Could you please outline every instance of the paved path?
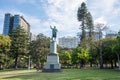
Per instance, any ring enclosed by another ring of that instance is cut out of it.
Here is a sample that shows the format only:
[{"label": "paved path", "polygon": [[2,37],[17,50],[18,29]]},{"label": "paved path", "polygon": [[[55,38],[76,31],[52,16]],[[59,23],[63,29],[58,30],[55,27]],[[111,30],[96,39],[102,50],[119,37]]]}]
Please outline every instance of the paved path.
[{"label": "paved path", "polygon": [[26,70],[24,71],[14,71],[16,72],[13,71],[0,73],[0,77],[12,76],[25,74],[32,72],[35,72],[35,70],[29,70],[31,71]]}]

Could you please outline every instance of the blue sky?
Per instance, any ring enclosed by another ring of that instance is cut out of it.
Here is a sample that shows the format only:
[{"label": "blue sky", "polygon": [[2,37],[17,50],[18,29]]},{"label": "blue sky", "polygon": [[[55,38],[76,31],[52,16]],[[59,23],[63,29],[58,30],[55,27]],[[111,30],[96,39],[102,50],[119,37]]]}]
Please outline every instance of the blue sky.
[{"label": "blue sky", "polygon": [[93,17],[95,25],[97,23],[102,23],[108,26],[109,26],[110,29],[114,31],[119,31],[120,29],[120,1],[118,0],[81,0],[0,0],[0,35],[3,31],[4,15],[4,14],[9,12],[10,13],[13,15],[15,14],[19,14],[23,16],[29,22],[31,26],[31,32],[37,35],[37,34],[42,33],[48,36],[50,36],[51,32],[50,25],[52,26],[56,26],[59,32],[58,31],[58,35],[59,37],[68,36],[76,36],[76,33],[79,32],[79,27],[80,23],[77,20],[77,15],[76,17],[77,11],[77,10],[80,5],[83,1],[86,2],[88,10],[90,11]]}]

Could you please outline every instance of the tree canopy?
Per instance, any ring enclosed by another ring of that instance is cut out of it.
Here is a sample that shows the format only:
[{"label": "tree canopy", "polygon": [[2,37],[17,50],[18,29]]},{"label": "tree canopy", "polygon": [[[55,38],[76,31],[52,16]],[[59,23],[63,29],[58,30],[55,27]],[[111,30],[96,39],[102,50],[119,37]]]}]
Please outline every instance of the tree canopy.
[{"label": "tree canopy", "polygon": [[10,56],[15,59],[14,66],[16,69],[18,66],[18,59],[20,59],[20,55],[22,55],[22,59],[27,53],[27,49],[28,43],[29,38],[28,35],[24,30],[25,29],[23,29],[19,26],[17,26],[16,29],[14,29],[10,35],[11,41],[12,39],[11,43]]},{"label": "tree canopy", "polygon": [[38,65],[42,65],[41,66],[42,69],[46,60],[47,55],[49,52],[50,42],[50,38],[47,37],[41,33],[38,35],[37,34],[37,39],[36,40],[31,42],[29,46],[29,54],[30,54],[33,61],[35,63]]}]

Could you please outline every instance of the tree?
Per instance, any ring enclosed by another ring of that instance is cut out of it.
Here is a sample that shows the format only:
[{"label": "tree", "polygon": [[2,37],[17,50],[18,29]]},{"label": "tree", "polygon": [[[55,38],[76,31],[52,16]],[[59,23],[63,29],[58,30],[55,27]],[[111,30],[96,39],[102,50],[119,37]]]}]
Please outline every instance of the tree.
[{"label": "tree", "polygon": [[89,57],[90,67],[92,67],[94,63],[95,64],[98,66],[99,57],[98,52],[98,48],[99,50],[98,46],[98,42],[97,41],[95,42],[90,43],[90,48],[88,49],[89,51],[89,55],[90,59]]},{"label": "tree", "polygon": [[31,42],[29,46],[29,51],[31,52],[29,52],[31,56],[32,60],[33,58],[34,63],[36,63],[36,65],[41,65],[41,67],[42,69],[46,60],[47,55],[49,52],[50,42],[50,38],[49,38],[44,35],[40,33],[41,34],[37,35],[37,40]]},{"label": "tree", "polygon": [[78,7],[77,16],[78,21],[82,22],[81,23],[81,26],[82,34],[80,38],[81,42],[85,40],[86,36],[86,31],[85,33],[86,25],[85,26],[86,22],[87,10],[86,4],[83,2],[79,8]]},{"label": "tree", "polygon": [[68,66],[71,62],[71,56],[69,52],[67,51],[62,52],[64,53],[59,54],[61,63],[66,66]]},{"label": "tree", "polygon": [[98,30],[99,38],[99,48],[100,60],[100,68],[102,69],[103,68],[103,64],[102,51],[102,43],[100,39],[102,38],[102,31],[108,28],[104,25],[106,24],[98,23],[96,25],[97,32]]},{"label": "tree", "polygon": [[[95,56],[94,53],[94,49],[95,49],[93,45],[94,45],[94,34],[93,29],[94,31],[94,26],[91,14],[90,13],[89,11],[87,14],[87,21],[86,19],[87,26],[88,32],[89,30],[88,35],[87,41],[86,44],[87,42],[87,47],[89,51],[90,56],[92,57]],[[90,63],[91,68],[92,67],[92,63],[93,61],[91,57]]]},{"label": "tree", "polygon": [[18,66],[18,60],[21,54],[23,58],[27,52],[28,40],[29,40],[28,35],[25,31],[26,30],[22,29],[19,25],[17,28],[16,26],[16,30],[15,28],[10,35],[11,41],[12,39],[11,43],[10,56],[14,58],[15,59],[14,64],[14,68],[17,68]]},{"label": "tree", "polygon": [[120,30],[118,33],[117,40],[117,44],[116,44],[114,49],[115,49],[118,60],[119,71],[120,69],[120,50],[119,52],[120,48]]},{"label": "tree", "polygon": [[0,34],[0,69],[4,68],[2,67],[4,63],[5,66],[3,67],[8,67],[6,66],[8,61],[9,61],[8,54],[8,53],[10,49],[11,41],[9,36],[8,35],[4,36],[5,35]]},{"label": "tree", "polygon": [[92,16],[90,12],[88,12],[86,16],[86,20],[87,28],[89,32],[89,38],[91,38],[92,40],[94,27]]},{"label": "tree", "polygon": [[[81,43],[80,43],[82,47],[87,48],[89,45],[87,44],[87,38],[89,41],[92,41],[93,29],[94,29],[94,26],[93,26],[93,19],[92,19],[92,16],[90,12],[88,12],[86,5],[84,2],[81,4],[81,6],[78,8],[78,12],[77,12],[77,19],[78,19],[78,21],[80,21],[81,22],[81,28],[80,28],[82,30],[82,34],[78,36],[80,36]],[[88,29],[89,33],[88,35],[86,34],[86,29]],[[87,37],[88,37],[88,38]]]},{"label": "tree", "polygon": [[[114,48],[117,43],[116,38],[114,37],[108,37],[104,39],[102,39],[102,52],[103,58],[103,62],[107,64],[108,63],[112,64],[111,65],[111,68],[114,68],[113,63],[116,65],[116,59],[117,61],[116,57],[116,53],[114,52],[116,52]],[[106,67],[107,67],[107,66],[106,65]]]},{"label": "tree", "polygon": [[84,67],[85,63],[89,58],[89,54],[87,49],[79,47],[78,47],[74,49],[72,55],[71,54],[72,58],[72,62],[74,65],[75,63],[77,67],[78,64],[80,64],[80,68]]}]

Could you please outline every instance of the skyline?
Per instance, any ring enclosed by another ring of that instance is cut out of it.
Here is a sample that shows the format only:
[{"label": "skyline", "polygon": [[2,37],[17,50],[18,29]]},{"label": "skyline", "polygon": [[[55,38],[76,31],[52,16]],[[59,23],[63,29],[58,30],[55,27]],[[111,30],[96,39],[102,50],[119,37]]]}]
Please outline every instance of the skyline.
[{"label": "skyline", "polygon": [[[32,33],[38,35],[36,34],[42,33],[48,36],[50,36],[51,32],[50,25],[52,26],[56,26],[59,32],[58,31],[58,35],[59,37],[68,36],[76,36],[78,31],[80,31],[79,28],[80,22],[78,22],[77,17],[77,11],[80,6],[82,2],[85,2],[89,12],[91,13],[94,21],[96,24],[96,22],[103,23],[109,26],[111,30],[115,31],[119,31],[120,29],[119,16],[120,18],[119,12],[120,14],[120,1],[118,0],[109,0],[109,2],[106,0],[102,0],[98,2],[98,0],[70,0],[72,1],[66,0],[29,0],[29,3],[28,0],[11,0],[13,1],[7,0],[0,0],[0,33],[1,35],[3,31],[4,17],[5,13],[11,13],[12,15],[17,14],[19,14],[24,17],[31,26],[31,31]],[[105,6],[102,5],[106,4],[105,5]]]}]

